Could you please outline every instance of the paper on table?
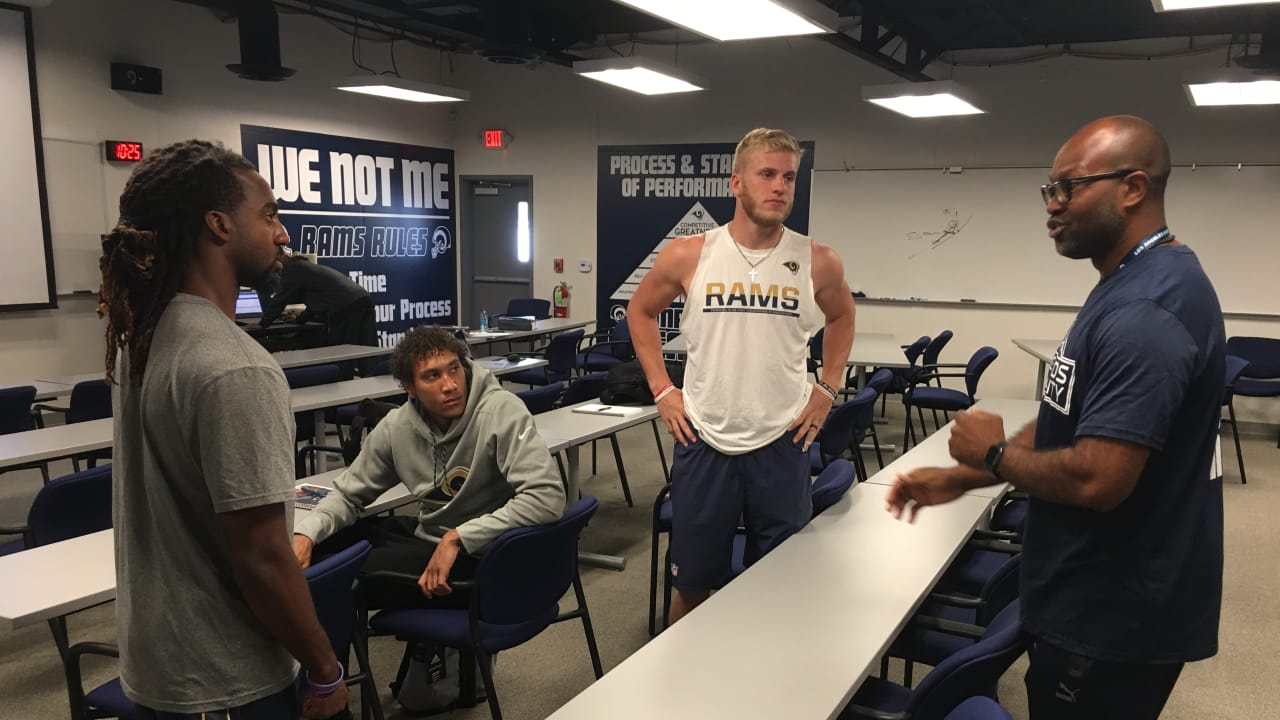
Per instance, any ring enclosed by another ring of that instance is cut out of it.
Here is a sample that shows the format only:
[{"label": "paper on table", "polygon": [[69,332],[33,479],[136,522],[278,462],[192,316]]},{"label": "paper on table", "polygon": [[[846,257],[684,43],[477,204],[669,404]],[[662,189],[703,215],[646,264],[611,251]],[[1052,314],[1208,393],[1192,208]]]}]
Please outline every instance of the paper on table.
[{"label": "paper on table", "polygon": [[641,413],[644,408],[637,407],[615,406],[596,403],[588,403],[577,407],[574,407],[572,411],[578,413],[598,415],[604,415],[620,417],[626,417]]}]

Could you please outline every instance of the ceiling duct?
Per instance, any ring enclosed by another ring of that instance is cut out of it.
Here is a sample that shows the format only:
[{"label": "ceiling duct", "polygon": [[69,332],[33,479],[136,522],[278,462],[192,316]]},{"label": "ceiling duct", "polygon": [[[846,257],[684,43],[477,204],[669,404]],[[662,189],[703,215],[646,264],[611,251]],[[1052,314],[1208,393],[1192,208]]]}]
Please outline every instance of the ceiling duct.
[{"label": "ceiling duct", "polygon": [[227,68],[243,79],[259,81],[281,81],[295,74],[296,70],[282,66],[278,16],[273,3],[256,0],[240,0],[232,5],[237,17],[241,58],[240,63],[228,64]]}]

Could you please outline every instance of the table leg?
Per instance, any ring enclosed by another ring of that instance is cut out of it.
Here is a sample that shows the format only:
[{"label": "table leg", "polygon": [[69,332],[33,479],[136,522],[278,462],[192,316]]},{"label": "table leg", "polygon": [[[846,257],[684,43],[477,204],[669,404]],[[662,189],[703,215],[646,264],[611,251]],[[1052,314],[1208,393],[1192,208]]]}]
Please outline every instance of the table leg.
[{"label": "table leg", "polygon": [[1046,371],[1047,361],[1041,360],[1038,366],[1036,386],[1033,391],[1033,399],[1040,399],[1044,386],[1044,382]]},{"label": "table leg", "polygon": [[[571,504],[577,501],[580,493],[579,473],[580,469],[579,446],[565,447],[566,469],[567,476],[566,493],[567,503]],[[623,571],[626,566],[626,559],[622,557],[579,551],[578,556],[579,563],[586,566]]]}]

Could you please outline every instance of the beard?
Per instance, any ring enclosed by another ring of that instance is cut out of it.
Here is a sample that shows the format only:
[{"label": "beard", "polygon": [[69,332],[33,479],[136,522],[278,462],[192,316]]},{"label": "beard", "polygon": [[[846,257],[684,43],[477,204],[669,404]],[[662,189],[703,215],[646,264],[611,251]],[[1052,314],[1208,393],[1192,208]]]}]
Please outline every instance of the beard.
[{"label": "beard", "polygon": [[1103,257],[1123,236],[1126,221],[1123,216],[1115,207],[1099,206],[1094,210],[1071,219],[1070,224],[1064,227],[1060,235],[1055,240],[1055,249],[1061,255],[1070,259],[1090,259]]},{"label": "beard", "polygon": [[757,225],[768,228],[775,228],[781,226],[789,216],[794,205],[789,204],[782,208],[780,213],[764,209],[762,204],[744,192],[739,196],[745,215]]},{"label": "beard", "polygon": [[[269,295],[274,294],[279,290],[280,286],[283,265],[288,262],[288,257],[283,254],[272,260],[271,264],[264,270],[251,270],[239,272],[237,280],[240,285]],[[276,262],[281,262],[282,269],[276,269]]]}]

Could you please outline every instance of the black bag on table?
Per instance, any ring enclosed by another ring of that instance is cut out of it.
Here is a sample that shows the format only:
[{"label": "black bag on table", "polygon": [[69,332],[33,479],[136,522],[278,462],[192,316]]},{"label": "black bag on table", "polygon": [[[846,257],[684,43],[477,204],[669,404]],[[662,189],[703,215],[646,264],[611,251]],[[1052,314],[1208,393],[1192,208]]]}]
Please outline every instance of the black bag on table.
[{"label": "black bag on table", "polygon": [[[653,405],[654,401],[647,378],[638,360],[633,359],[617,365],[607,371],[604,387],[600,398],[603,403],[611,405]],[[683,384],[683,366],[667,362],[666,369],[674,385],[679,389]]]}]

